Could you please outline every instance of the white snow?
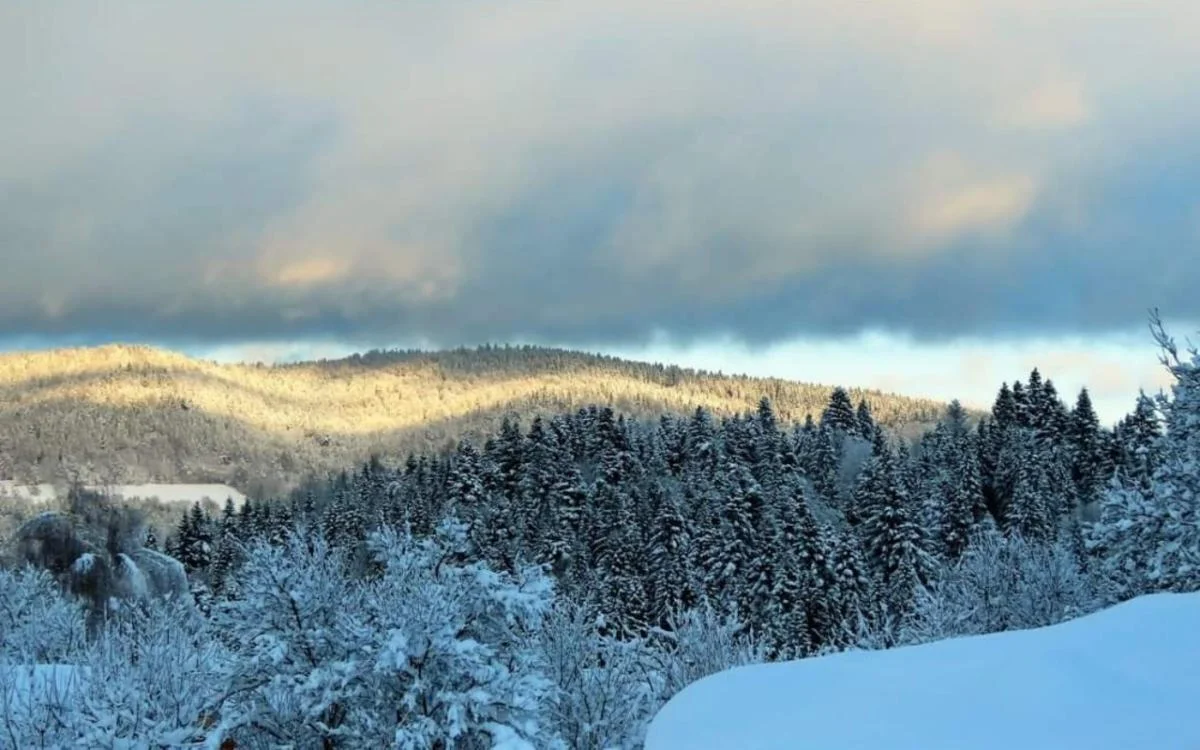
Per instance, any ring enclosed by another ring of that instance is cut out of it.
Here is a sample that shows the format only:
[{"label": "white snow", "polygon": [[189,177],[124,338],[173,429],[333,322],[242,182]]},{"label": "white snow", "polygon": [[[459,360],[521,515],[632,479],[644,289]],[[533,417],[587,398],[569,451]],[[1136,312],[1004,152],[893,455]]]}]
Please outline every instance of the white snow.
[{"label": "white snow", "polygon": [[149,594],[149,585],[146,576],[134,560],[127,555],[122,553],[118,556],[127,573],[130,589],[134,596],[139,599],[145,599]]},{"label": "white snow", "polygon": [[1095,614],[1046,628],[954,639],[886,651],[858,651],[799,661],[740,667],[694,682],[663,707],[649,729],[645,750],[855,750],[990,750],[1181,748],[1200,747],[1200,642],[1200,594],[1160,594],[1137,599]]},{"label": "white snow", "polygon": [[75,573],[85,575],[91,572],[96,562],[96,558],[94,554],[90,553],[84,553],[78,557],[72,565],[72,569]]},{"label": "white snow", "polygon": [[[209,500],[222,505],[227,498],[232,498],[239,509],[245,501],[245,495],[231,486],[222,484],[168,483],[139,484],[89,486],[88,489],[100,492],[115,498],[148,500],[155,499],[165,503],[183,503],[189,505],[198,501]],[[52,501],[66,494],[67,488],[49,484],[19,484],[10,480],[2,480],[0,484],[0,498],[11,498],[24,500],[33,503]]]},{"label": "white snow", "polygon": [[6,717],[11,720],[20,719],[37,711],[70,705],[78,700],[81,691],[85,689],[88,672],[86,668],[63,664],[30,664],[24,665],[0,664],[0,717]]}]

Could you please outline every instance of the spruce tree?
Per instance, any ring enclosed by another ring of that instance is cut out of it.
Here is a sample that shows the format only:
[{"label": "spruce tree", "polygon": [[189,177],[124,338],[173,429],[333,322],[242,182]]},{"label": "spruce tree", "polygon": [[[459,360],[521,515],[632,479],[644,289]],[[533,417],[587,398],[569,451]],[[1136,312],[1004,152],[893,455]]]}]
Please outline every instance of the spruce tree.
[{"label": "spruce tree", "polygon": [[1090,505],[1098,499],[1106,482],[1107,476],[1103,439],[1099,421],[1086,388],[1080,391],[1071,417],[1070,426],[1070,436],[1072,459],[1072,474],[1081,504]]},{"label": "spruce tree", "polygon": [[1162,360],[1175,379],[1170,397],[1160,396],[1158,406],[1165,419],[1165,431],[1155,447],[1162,455],[1147,486],[1116,486],[1105,499],[1100,520],[1090,534],[1090,546],[1105,555],[1105,565],[1110,577],[1118,583],[1122,598],[1157,591],[1190,592],[1200,590],[1200,351],[1192,349],[1183,357],[1156,317],[1152,318],[1152,329],[1163,352]]},{"label": "spruce tree", "polygon": [[198,501],[193,504],[181,521],[176,538],[177,557],[189,573],[206,569],[211,561],[213,539],[208,520]]},{"label": "spruce tree", "polygon": [[835,387],[832,391],[828,404],[821,417],[821,426],[842,434],[855,434],[859,432],[857,415],[853,404],[847,391],[841,387]]},{"label": "spruce tree", "polygon": [[969,432],[967,412],[958,399],[953,399],[947,407],[943,421],[950,435],[956,438],[964,436]]},{"label": "spruce tree", "polygon": [[698,597],[692,586],[694,578],[688,564],[692,556],[689,523],[685,520],[678,497],[668,492],[660,501],[655,516],[649,539],[648,566],[650,578],[651,621],[658,627],[666,627],[673,616],[690,608],[698,602]]},{"label": "spruce tree", "polygon": [[992,416],[996,426],[1003,429],[1016,425],[1018,420],[1018,408],[1017,401],[1007,382],[1003,383],[992,408]]},{"label": "spruce tree", "polygon": [[862,533],[866,549],[882,583],[885,603],[890,612],[899,615],[907,611],[917,588],[931,581],[936,567],[930,552],[928,539],[902,481],[896,474],[893,461],[886,456],[871,458],[873,477],[864,498]]},{"label": "spruce tree", "polygon": [[1121,465],[1124,475],[1132,481],[1148,485],[1151,478],[1161,462],[1162,454],[1160,443],[1162,436],[1161,422],[1157,406],[1153,400],[1143,392],[1139,392],[1135,410],[1127,417],[1122,435],[1123,440],[1120,453]]},{"label": "spruce tree", "polygon": [[832,606],[839,627],[833,632],[826,647],[841,648],[853,645],[853,633],[870,608],[872,602],[871,575],[863,556],[857,535],[847,532],[834,534],[832,541],[832,566],[836,583],[832,590]]},{"label": "spruce tree", "polygon": [[818,494],[828,503],[836,505],[838,497],[838,488],[837,481],[839,465],[839,455],[830,429],[823,424],[816,432],[811,444],[807,465],[808,476]]},{"label": "spruce tree", "polygon": [[965,550],[978,523],[987,511],[983,495],[978,452],[972,439],[968,436],[953,444],[952,451],[947,457],[950,461],[950,472],[944,485],[945,499],[938,525],[938,533],[943,553],[949,561],[958,559]]},{"label": "spruce tree", "polygon": [[1032,428],[1031,410],[1032,411],[1029,395],[1023,383],[1019,380],[1013,382],[1012,391],[1012,397],[1014,405],[1015,425],[1025,428]]},{"label": "spruce tree", "polygon": [[456,450],[446,491],[448,508],[463,521],[469,522],[480,514],[482,505],[488,500],[484,485],[481,458],[471,442],[461,441]]},{"label": "spruce tree", "polygon": [[1038,462],[1038,452],[1031,444],[1016,454],[1015,481],[1005,516],[1005,530],[1011,534],[1017,534],[1026,539],[1044,541],[1052,538],[1055,530],[1055,518],[1046,493],[1047,485],[1045,470]]},{"label": "spruce tree", "polygon": [[875,430],[875,421],[873,417],[869,406],[865,399],[861,399],[858,404],[856,414],[856,420],[858,428],[858,433],[863,439],[872,440]]}]

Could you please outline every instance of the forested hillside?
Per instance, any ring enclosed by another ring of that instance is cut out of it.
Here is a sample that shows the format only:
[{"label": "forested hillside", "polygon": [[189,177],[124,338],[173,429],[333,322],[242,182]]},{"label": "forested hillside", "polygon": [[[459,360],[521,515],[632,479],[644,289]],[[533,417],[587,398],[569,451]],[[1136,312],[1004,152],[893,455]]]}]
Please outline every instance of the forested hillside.
[{"label": "forested hillside", "polygon": [[939,578],[938,571],[962,558],[973,536],[998,530],[1044,547],[1058,566],[1083,560],[1083,520],[1098,511],[1098,501],[1114,472],[1132,483],[1147,482],[1157,466],[1158,423],[1150,400],[1142,397],[1133,416],[1113,432],[1101,428],[1085,391],[1069,409],[1035,369],[1027,381],[1002,386],[990,418],[974,428],[955,402],[935,428],[913,443],[888,438],[865,406],[857,409],[844,389],[836,389],[817,420],[786,429],[765,397],[754,413],[718,420],[701,408],[688,417],[641,422],[598,406],[521,425],[509,420],[480,446],[465,440],[448,456],[413,456],[397,471],[372,463],[298,489],[288,501],[262,500],[221,521],[189,513],[166,547],[219,593],[237,540],[263,535],[283,539],[297,524],[320,531],[333,545],[358,545],[381,523],[411,528],[421,537],[433,534],[440,520],[451,515],[467,524],[473,552],[499,570],[515,571],[523,561],[547,565],[564,595],[596,598],[612,633],[640,635],[704,600],[714,602],[758,631],[774,656],[801,656],[854,641],[860,612],[870,611],[884,621],[905,616],[915,591]]},{"label": "forested hillside", "polygon": [[[632,416],[656,419],[662,413],[687,414],[700,405],[719,418],[753,409],[760,397],[768,396],[782,425],[798,424],[809,414],[818,415],[831,392],[827,386],[714,374],[553,349],[529,347],[490,347],[434,353],[408,351],[376,352],[347,359],[274,366],[217,364],[147,347],[108,346],[0,355],[0,479],[118,483],[154,481],[228,482],[246,491],[276,491],[294,485],[307,473],[340,470],[377,454],[390,458],[450,449],[464,436],[479,440],[497,430],[504,416],[516,415],[526,421],[600,403]],[[865,398],[879,421],[888,426],[920,428],[936,419],[942,404],[876,392],[850,391],[855,402]]]}]

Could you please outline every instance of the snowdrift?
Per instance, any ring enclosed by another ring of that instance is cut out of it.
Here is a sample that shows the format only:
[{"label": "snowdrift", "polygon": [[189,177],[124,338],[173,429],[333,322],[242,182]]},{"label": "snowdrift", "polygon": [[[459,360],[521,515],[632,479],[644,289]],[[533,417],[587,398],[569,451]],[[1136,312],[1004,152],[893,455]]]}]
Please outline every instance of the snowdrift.
[{"label": "snowdrift", "polygon": [[1083,618],[1045,628],[949,640],[886,651],[845,653],[808,660],[742,667],[717,674],[690,685],[662,708],[649,729],[645,750],[699,750],[703,748],[739,750],[963,750],[980,750],[1200,748],[1200,594],[1161,594],[1140,598]]}]

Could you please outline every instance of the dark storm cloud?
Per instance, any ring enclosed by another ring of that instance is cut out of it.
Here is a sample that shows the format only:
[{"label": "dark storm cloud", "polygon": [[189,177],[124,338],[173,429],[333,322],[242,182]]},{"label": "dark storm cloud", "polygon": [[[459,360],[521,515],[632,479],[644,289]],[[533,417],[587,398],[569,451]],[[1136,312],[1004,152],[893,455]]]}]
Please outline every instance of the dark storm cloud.
[{"label": "dark storm cloud", "polygon": [[[9,115],[0,122],[0,337],[121,338],[211,342],[328,336],[456,342],[516,338],[619,343],[665,331],[680,340],[730,334],[751,343],[887,327],[931,339],[970,333],[1090,332],[1126,327],[1154,304],[1178,317],[1200,318],[1200,151],[1191,143],[1200,105],[1183,95],[1200,85],[1200,12],[1181,0],[1122,15],[1119,0],[1028,2],[929,0],[830,7],[823,2],[509,4],[182,3],[145,8],[19,4],[0,10],[0,90]],[[1142,62],[1135,70],[1110,54],[1115,39]]]}]

